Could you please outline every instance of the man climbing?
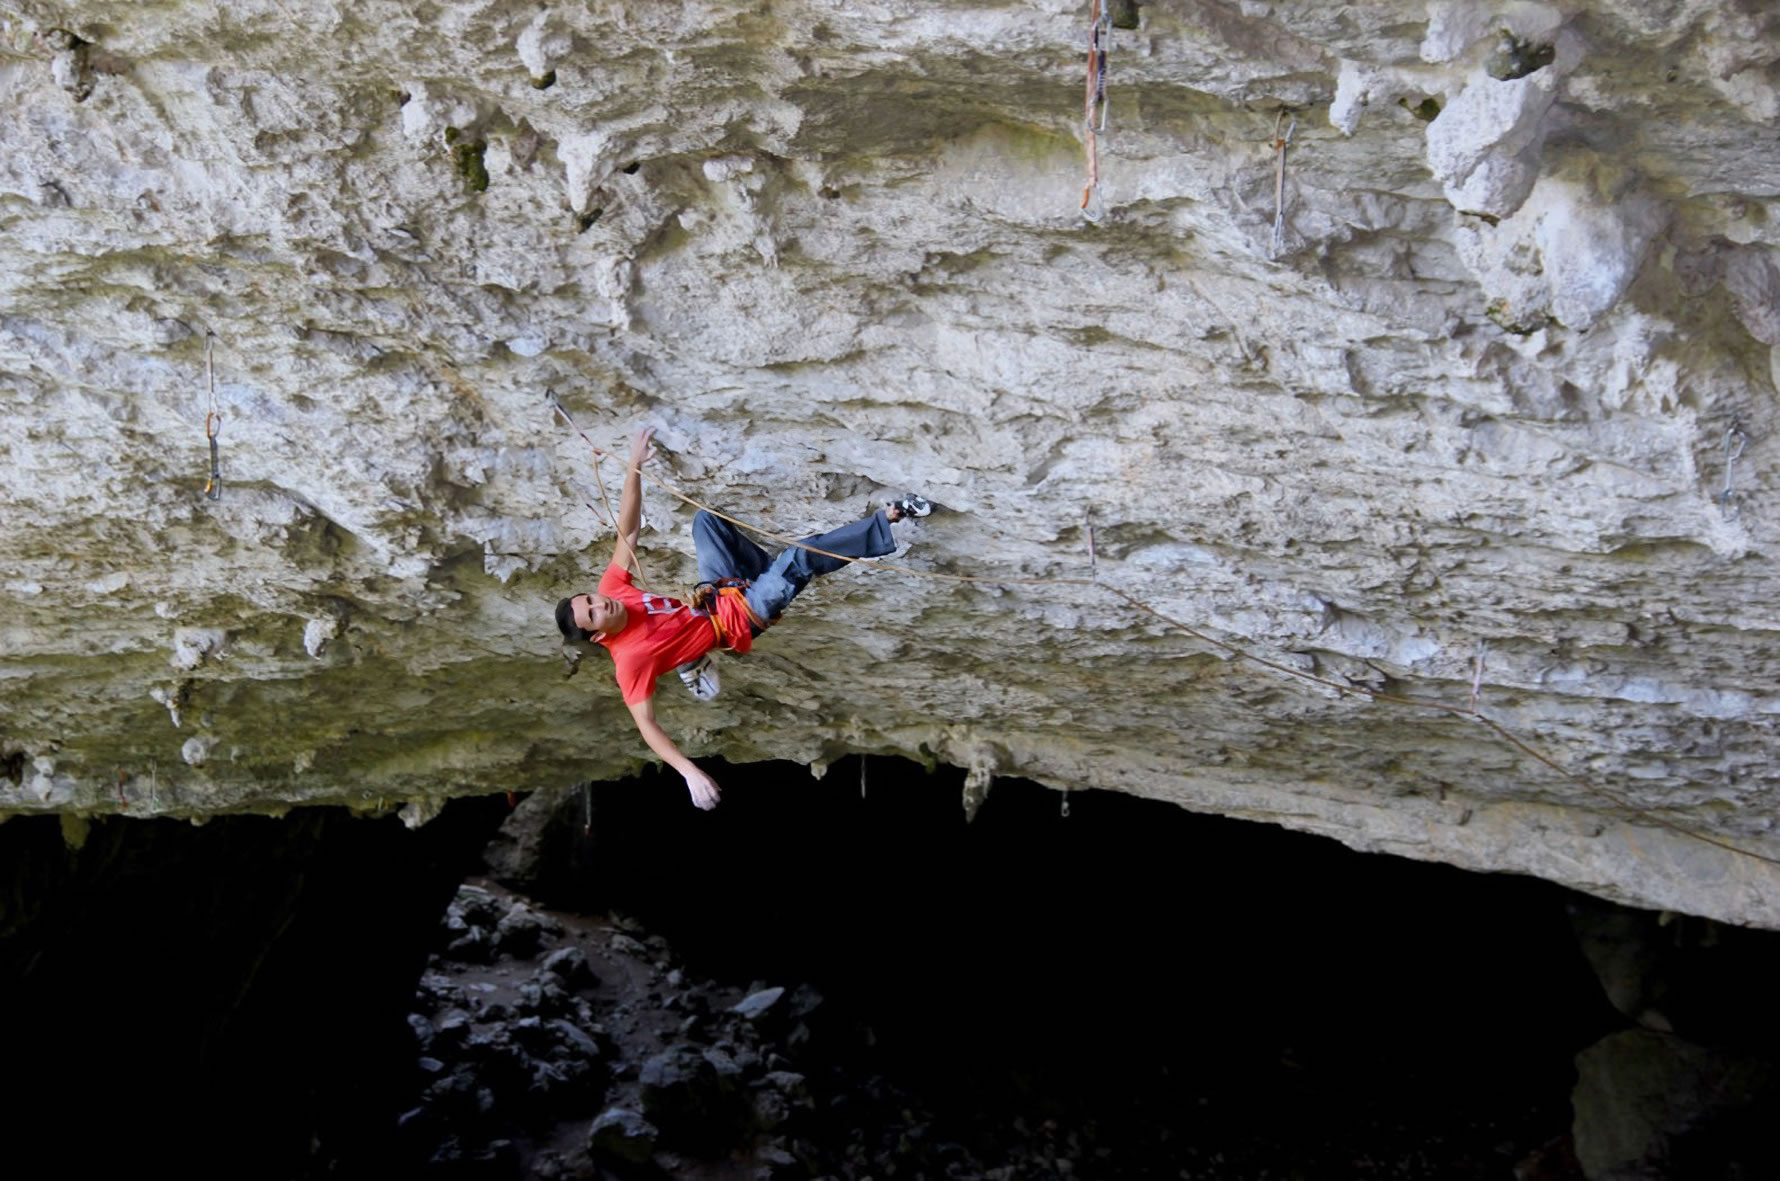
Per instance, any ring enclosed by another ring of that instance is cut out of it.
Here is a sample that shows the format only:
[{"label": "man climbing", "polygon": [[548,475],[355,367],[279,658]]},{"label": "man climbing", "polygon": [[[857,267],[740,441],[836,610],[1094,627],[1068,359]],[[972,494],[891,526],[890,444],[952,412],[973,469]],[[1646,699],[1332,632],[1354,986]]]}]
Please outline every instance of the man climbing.
[{"label": "man climbing", "polygon": [[701,509],[694,518],[693,530],[700,580],[691,605],[637,590],[632,583],[641,518],[641,466],[654,456],[653,427],[644,427],[633,438],[619,508],[615,554],[594,592],[577,594],[558,602],[555,618],[564,638],[601,644],[611,653],[621,694],[643,739],[653,752],[683,776],[695,806],[709,810],[719,802],[717,783],[684,755],[656,721],[652,699],[657,677],[676,668],[695,696],[707,701],[717,693],[717,677],[706,655],[715,647],[742,655],[812,578],[842,568],[850,559],[879,557],[894,551],[890,522],[929,514],[932,506],[922,497],[908,495],[863,520],[807,539],[770,556],[729,523]]}]

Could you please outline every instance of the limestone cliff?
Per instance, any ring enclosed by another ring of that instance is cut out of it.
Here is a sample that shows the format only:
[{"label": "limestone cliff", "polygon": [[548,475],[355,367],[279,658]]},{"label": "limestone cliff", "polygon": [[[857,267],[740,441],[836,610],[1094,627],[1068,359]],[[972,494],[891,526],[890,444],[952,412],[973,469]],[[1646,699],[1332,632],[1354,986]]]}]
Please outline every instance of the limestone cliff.
[{"label": "limestone cliff", "polygon": [[[653,421],[668,449],[652,476],[786,535],[832,525],[909,486],[939,503],[895,564],[1002,585],[857,569],[821,583],[704,706],[664,684],[659,712],[690,754],[822,763],[854,750],[908,755],[1073,788],[1111,788],[1323,833],[1358,847],[1548,877],[1621,900],[1780,928],[1780,877],[1777,840],[1774,405],[1780,341],[1780,19],[1763,0],[1329,4],[1217,0],[1115,5],[1098,191],[1082,216],[1085,3],[240,1],[226,4],[0,0],[0,449],[5,450],[0,810],[192,815],[328,801],[425,817],[440,797],[623,774],[645,756],[603,667],[567,677],[550,609],[593,578],[610,548],[589,448],[552,415],[549,389],[602,447]],[[1468,716],[1380,703],[1238,659],[1081,580],[1092,576],[1221,641],[1332,683],[1477,707],[1568,772],[1542,764]],[[652,488],[644,540],[651,584],[671,594],[690,580],[689,507]],[[221,496],[205,497],[212,411]]]}]

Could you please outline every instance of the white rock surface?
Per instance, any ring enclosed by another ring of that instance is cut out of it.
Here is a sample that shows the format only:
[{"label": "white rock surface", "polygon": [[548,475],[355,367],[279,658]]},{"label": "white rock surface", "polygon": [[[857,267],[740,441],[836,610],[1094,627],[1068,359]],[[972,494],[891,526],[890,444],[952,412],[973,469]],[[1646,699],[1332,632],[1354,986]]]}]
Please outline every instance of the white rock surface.
[{"label": "white rock surface", "polygon": [[[664,685],[660,715],[692,754],[823,763],[860,750],[968,767],[977,800],[1000,774],[1127,791],[1322,833],[1357,847],[1547,877],[1620,900],[1780,928],[1780,886],[1779,849],[1774,471],[1780,164],[1774,118],[1780,18],[1760,3],[1153,3],[1113,39],[1100,225],[1080,218],[1083,4],[385,2],[248,0],[223,6],[12,0],[0,8],[0,491],[0,811],[104,811],[156,766],[159,809],[183,815],[333,801],[425,821],[443,797],[622,774],[646,757],[603,667],[565,680],[551,606],[593,580],[611,542],[600,497],[618,487],[544,401],[551,388],[602,447],[653,421],[666,451],[653,474],[723,509],[794,535],[853,517],[890,490],[916,486],[940,503],[899,562],[921,573],[990,575],[991,585],[858,569],[822,583],[703,706]],[[651,584],[669,592],[690,582],[690,507],[652,489],[645,538]],[[1280,670],[1467,707],[1483,641],[1482,709],[1567,771],[1561,774],[1464,716],[1353,699]],[[1299,116],[1284,173],[1284,247],[1274,256],[1276,114]],[[1143,614],[1108,586],[1278,666],[1256,666]],[[1546,65],[1498,79],[1505,36]],[[223,494],[204,498],[213,410]],[[215,405],[203,375],[206,332],[215,332]]]}]

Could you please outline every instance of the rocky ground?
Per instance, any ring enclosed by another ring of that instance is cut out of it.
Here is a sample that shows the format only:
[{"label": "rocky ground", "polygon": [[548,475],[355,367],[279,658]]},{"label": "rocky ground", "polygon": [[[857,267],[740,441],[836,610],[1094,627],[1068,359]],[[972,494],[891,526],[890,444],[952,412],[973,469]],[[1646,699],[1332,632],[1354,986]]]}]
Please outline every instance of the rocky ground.
[{"label": "rocky ground", "polygon": [[[1099,1104],[1055,1104],[1028,1095],[1027,1112],[1004,1117],[1003,1102],[986,1098],[979,1108],[934,1105],[887,1072],[874,1035],[805,983],[718,983],[689,974],[665,940],[625,917],[549,911],[485,878],[464,884],[449,910],[410,1017],[417,1051],[415,1103],[398,1119],[401,1160],[429,1176],[560,1178],[949,1178],[1179,1177],[1183,1178],[1432,1177],[1566,1181],[1577,1178],[1564,1109],[1532,1100],[1518,1117],[1455,1109],[1430,1126],[1421,1111],[1390,1111],[1388,1103],[1344,1126],[1352,1097],[1328,1103],[1329,1120],[1302,1119],[1306,1090],[1342,1088],[1340,1075],[1286,1058],[1239,1077],[1217,1096],[1143,1095],[1142,1079],[1110,1070]],[[1526,1129],[1542,1124],[1554,1134],[1541,1144]]]},{"label": "rocky ground", "polygon": [[787,1133],[792,1115],[812,1107],[807,1082],[777,1045],[821,999],[807,989],[788,999],[783,988],[743,991],[688,979],[662,939],[621,918],[543,911],[489,881],[464,885],[444,921],[445,944],[421,981],[412,1017],[423,1084],[417,1105],[400,1118],[404,1141],[438,1170],[493,1176],[594,1177],[650,1165],[675,1175],[705,1177],[777,1175],[812,1150]]}]

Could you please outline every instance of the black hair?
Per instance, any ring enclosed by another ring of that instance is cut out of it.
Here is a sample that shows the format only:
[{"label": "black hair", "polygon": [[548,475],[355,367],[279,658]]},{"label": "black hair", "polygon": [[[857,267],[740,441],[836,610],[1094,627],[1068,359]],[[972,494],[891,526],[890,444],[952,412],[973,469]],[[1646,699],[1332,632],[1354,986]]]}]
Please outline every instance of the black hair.
[{"label": "black hair", "polygon": [[590,643],[595,640],[592,633],[575,624],[572,597],[562,599],[557,605],[555,612],[556,621],[560,631],[566,640]]}]

